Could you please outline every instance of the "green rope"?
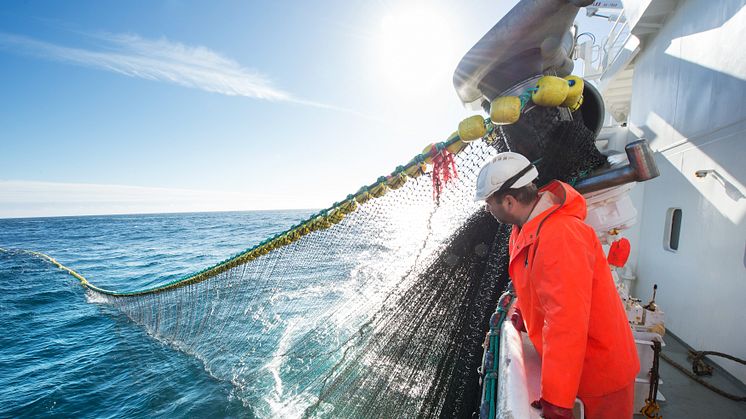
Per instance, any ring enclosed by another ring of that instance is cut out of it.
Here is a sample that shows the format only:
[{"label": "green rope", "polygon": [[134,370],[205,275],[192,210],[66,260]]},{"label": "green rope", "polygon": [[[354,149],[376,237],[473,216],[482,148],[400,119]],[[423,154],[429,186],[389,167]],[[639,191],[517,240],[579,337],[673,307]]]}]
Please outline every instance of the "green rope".
[{"label": "green rope", "polygon": [[[252,254],[267,246],[271,247],[273,242],[297,229],[307,226],[321,217],[326,217],[342,204],[336,201],[333,205],[312,215],[306,219],[284,231],[226,259],[199,271],[171,281],[162,285],[131,292],[120,292],[96,287],[86,281],[81,283],[88,288],[107,295],[123,297],[138,296],[156,293],[204,281],[240,264],[242,259],[247,259],[244,263],[248,262]],[[430,150],[417,155],[406,164],[397,166],[390,176],[399,175],[414,166],[423,164],[425,159],[429,157]],[[461,140],[457,133],[443,142],[435,143],[436,151],[441,152],[451,145]],[[373,188],[382,184],[386,184],[387,176],[380,176],[373,184],[361,187],[357,193],[369,192]],[[522,110],[531,99],[531,94],[539,89],[529,88],[519,96]],[[485,118],[487,132],[484,138],[492,134],[496,128],[489,118]],[[348,194],[347,199],[354,199],[355,194]],[[276,248],[286,244],[278,243]],[[574,185],[576,178],[569,184]],[[271,248],[267,253],[275,249]]]},{"label": "green rope", "polygon": [[521,104],[520,108],[522,112],[526,106],[531,99],[534,92],[538,91],[538,88],[529,88],[523,93],[518,96],[520,100]]},{"label": "green rope", "polygon": [[588,170],[583,170],[579,172],[577,176],[572,177],[568,182],[571,186],[575,186],[575,185],[578,181],[583,179],[587,177],[592,171],[591,169],[586,169]]},{"label": "green rope", "polygon": [[[302,228],[320,217],[325,217],[341,205],[336,201],[333,205],[314,214],[290,228],[262,241],[256,245],[201,270],[173,280],[165,284],[140,290],[123,292],[100,288],[90,283],[76,272],[60,264],[49,256],[41,253],[27,251],[27,253],[35,254],[44,258],[59,266],[75,276],[82,278],[81,283],[84,287],[106,295],[121,297],[133,297],[157,293],[201,282],[211,278],[225,271],[238,265],[241,259],[247,257],[264,246],[268,246],[273,242],[297,229]],[[398,165],[391,175],[399,175],[414,165],[423,164],[429,153],[419,153],[407,165]],[[387,176],[380,176],[373,184],[361,187],[357,193],[368,192],[374,187],[387,182]],[[440,152],[448,146],[460,140],[457,134],[445,142],[437,143],[435,148]],[[354,194],[348,194],[347,199],[354,199]]]},{"label": "green rope", "polygon": [[515,298],[512,282],[508,284],[508,289],[502,295],[498,301],[497,308],[490,320],[490,328],[488,334],[488,345],[485,351],[482,368],[482,373],[484,377],[482,391],[482,402],[480,410],[480,418],[486,418],[491,419],[496,418],[497,379],[499,364],[499,355],[500,333],[503,324],[510,310]]}]

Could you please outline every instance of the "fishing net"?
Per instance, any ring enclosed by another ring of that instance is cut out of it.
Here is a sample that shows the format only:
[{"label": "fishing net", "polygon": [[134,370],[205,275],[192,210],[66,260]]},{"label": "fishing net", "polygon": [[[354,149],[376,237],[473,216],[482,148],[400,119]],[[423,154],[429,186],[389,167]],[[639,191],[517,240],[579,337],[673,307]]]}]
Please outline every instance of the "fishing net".
[{"label": "fishing net", "polygon": [[[506,127],[490,126],[486,137],[466,145],[455,138],[434,148],[340,203],[234,257],[184,279],[147,290],[111,292],[96,287],[81,279],[95,301],[112,304],[156,338],[200,359],[213,376],[232,382],[240,399],[257,417],[466,417],[479,408],[479,370],[483,339],[498,296],[507,284],[507,239],[510,227],[499,225],[473,198],[476,177],[481,166],[498,152],[519,149],[538,162],[541,185],[553,177],[569,181],[606,162],[593,145],[594,135],[579,121],[563,120],[556,109],[542,108],[532,111],[517,125]],[[443,153],[448,146],[455,154]]]}]

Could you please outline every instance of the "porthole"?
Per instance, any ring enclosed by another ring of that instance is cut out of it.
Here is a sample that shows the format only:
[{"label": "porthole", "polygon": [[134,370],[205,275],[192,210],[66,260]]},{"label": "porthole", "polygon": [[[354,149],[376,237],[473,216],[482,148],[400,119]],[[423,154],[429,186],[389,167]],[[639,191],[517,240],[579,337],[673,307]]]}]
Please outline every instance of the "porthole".
[{"label": "porthole", "polygon": [[664,234],[664,248],[669,251],[673,252],[677,252],[680,245],[682,218],[683,214],[681,208],[669,208],[667,212],[666,221],[666,226]]}]

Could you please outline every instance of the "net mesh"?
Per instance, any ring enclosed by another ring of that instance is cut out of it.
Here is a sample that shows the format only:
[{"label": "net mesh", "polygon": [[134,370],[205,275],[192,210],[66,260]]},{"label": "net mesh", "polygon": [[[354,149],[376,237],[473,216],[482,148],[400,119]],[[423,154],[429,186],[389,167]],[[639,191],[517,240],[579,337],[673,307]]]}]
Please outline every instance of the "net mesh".
[{"label": "net mesh", "polygon": [[561,121],[555,109],[542,109],[524,120],[540,129],[494,127],[483,140],[473,142],[453,158],[458,174],[445,185],[437,199],[433,199],[432,173],[408,179],[403,185],[367,202],[327,227],[305,234],[254,258],[236,256],[221,268],[197,274],[202,279],[182,281],[179,286],[115,296],[90,287],[96,299],[114,305],[157,339],[199,358],[213,376],[233,382],[238,395],[257,417],[464,417],[478,409],[480,392],[477,370],[481,361],[482,341],[498,296],[507,283],[507,226],[498,225],[473,197],[475,180],[481,165],[500,151],[521,149],[532,160],[540,158],[540,185],[553,177],[569,181],[605,161],[593,145],[593,135],[579,122]]}]

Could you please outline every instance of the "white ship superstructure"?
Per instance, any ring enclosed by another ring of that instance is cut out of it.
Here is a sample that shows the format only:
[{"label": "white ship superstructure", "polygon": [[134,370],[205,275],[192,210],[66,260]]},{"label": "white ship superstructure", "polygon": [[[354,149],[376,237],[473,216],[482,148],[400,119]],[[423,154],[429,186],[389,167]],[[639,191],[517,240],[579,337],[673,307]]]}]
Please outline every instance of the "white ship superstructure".
[{"label": "white ship superstructure", "polygon": [[[606,227],[598,229],[603,242],[625,237],[631,241],[631,255],[625,267],[615,271],[622,296],[637,296],[641,301],[626,301],[631,322],[636,328],[642,363],[640,391],[649,388],[653,341],[664,342],[664,355],[686,365],[686,350],[718,351],[746,360],[746,312],[743,308],[746,289],[746,62],[746,1],[667,0],[573,1],[522,1],[466,54],[453,79],[461,100],[469,109],[487,108],[494,97],[507,95],[540,73],[564,76],[569,74],[567,59],[575,59],[574,72],[593,84],[604,101],[605,113],[596,146],[605,154],[623,156],[627,145],[645,138],[661,175],[650,181],[604,190],[595,211],[589,194],[589,222],[618,224],[611,238]],[[539,412],[528,405],[539,397],[540,361],[529,341],[507,323],[500,338],[500,360],[498,417],[539,417]],[[706,389],[661,361],[659,398],[665,397],[661,412],[666,417],[746,417],[746,403],[731,401]],[[746,365],[719,357],[706,358],[718,366],[711,383],[728,392],[746,396]],[[586,33],[581,23],[559,27],[573,17],[573,7],[588,6],[579,12],[608,22],[608,33]],[[529,34],[513,35],[513,31],[533,30],[546,38],[534,41]],[[642,308],[653,298],[654,286],[657,290],[653,311]],[[550,22],[536,29],[542,20]],[[576,417],[582,414],[578,405]]]},{"label": "white ship superstructure", "polygon": [[[631,191],[640,222],[625,233],[632,243],[630,267],[632,294],[649,298],[656,283],[658,287],[657,303],[666,309],[666,326],[687,344],[698,349],[716,350],[746,359],[746,317],[742,297],[746,294],[746,141],[746,52],[743,48],[746,37],[746,10],[742,1],[626,1],[607,43],[600,51],[600,68],[585,77],[596,81],[610,115],[599,138],[609,141],[600,148],[621,150],[626,143],[639,138],[647,139],[653,151],[661,176],[652,181],[639,184]],[[746,366],[720,358],[712,359],[741,381],[746,381]]]}]

